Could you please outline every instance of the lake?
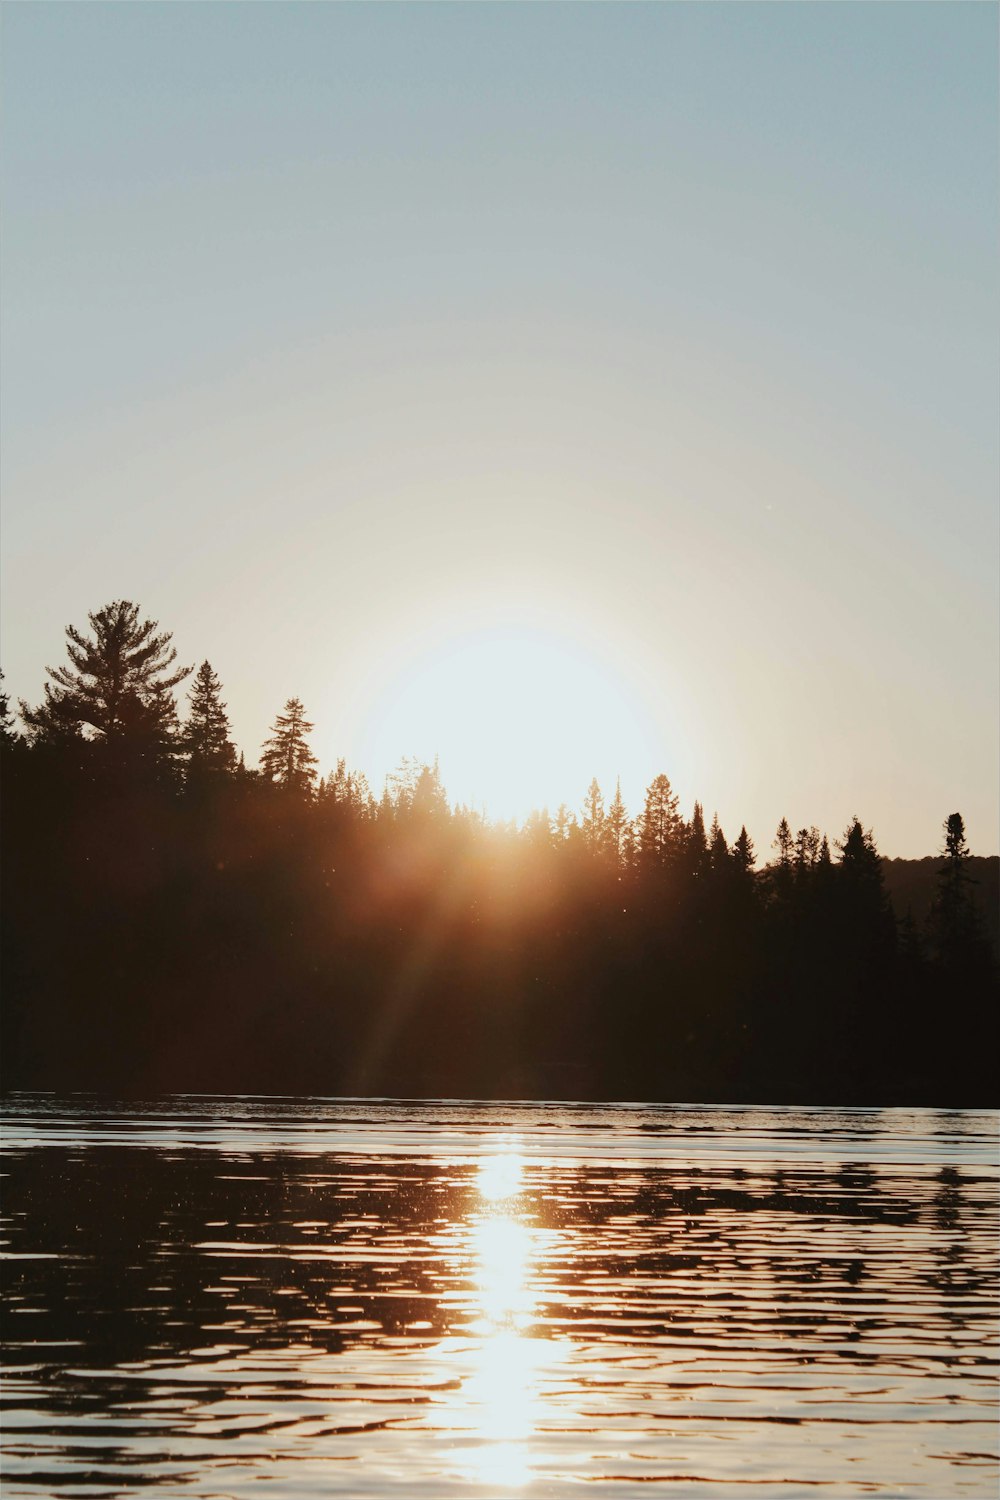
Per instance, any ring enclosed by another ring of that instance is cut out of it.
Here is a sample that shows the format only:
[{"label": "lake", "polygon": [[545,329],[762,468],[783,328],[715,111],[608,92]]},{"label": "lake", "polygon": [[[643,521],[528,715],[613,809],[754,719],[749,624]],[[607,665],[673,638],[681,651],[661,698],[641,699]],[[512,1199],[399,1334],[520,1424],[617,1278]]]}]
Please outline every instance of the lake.
[{"label": "lake", "polygon": [[328,1496],[812,1495],[997,1496],[998,1117],[990,1112],[182,1097],[141,1102],[19,1094],[4,1101],[3,1205],[3,1496],[315,1497]]}]

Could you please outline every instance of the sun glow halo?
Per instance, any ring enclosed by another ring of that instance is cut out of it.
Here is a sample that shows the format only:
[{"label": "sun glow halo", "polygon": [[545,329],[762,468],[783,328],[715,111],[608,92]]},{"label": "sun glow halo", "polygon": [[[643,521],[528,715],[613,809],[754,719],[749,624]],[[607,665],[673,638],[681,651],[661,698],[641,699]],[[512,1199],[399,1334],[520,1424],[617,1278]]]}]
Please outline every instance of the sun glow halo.
[{"label": "sun glow halo", "polygon": [[540,628],[500,627],[451,636],[412,656],[405,667],[387,679],[371,706],[365,732],[367,763],[390,771],[405,754],[431,764],[437,757],[449,801],[484,809],[489,817],[523,819],[534,809],[546,807],[553,814],[561,802],[577,811],[592,777],[597,776],[608,799],[614,792],[615,778],[621,775],[625,797],[634,796],[662,752],[656,748],[660,739],[632,682],[583,641]]}]

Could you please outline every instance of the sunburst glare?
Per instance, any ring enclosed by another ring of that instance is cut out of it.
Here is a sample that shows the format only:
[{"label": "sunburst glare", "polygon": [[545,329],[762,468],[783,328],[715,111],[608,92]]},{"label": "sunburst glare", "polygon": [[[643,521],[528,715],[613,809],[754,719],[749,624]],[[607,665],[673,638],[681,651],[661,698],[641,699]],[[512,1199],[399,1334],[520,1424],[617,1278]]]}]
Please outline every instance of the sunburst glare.
[{"label": "sunburst glare", "polygon": [[619,773],[634,797],[662,755],[665,736],[671,743],[673,771],[678,774],[683,736],[667,733],[661,711],[656,723],[626,659],[610,660],[590,644],[584,633],[515,625],[457,631],[431,643],[378,683],[377,671],[367,689],[372,695],[359,749],[366,765],[390,769],[404,751],[429,762],[439,755],[444,784],[453,801],[486,806],[490,816],[523,818],[534,808],[576,800],[596,773],[610,786]]}]

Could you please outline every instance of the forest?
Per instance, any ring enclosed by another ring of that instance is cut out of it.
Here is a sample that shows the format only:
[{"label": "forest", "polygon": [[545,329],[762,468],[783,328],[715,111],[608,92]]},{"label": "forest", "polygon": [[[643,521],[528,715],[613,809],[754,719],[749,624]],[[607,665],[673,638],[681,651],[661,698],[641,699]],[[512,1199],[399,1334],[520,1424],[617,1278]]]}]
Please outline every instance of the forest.
[{"label": "forest", "polygon": [[207,660],[196,670],[179,667],[170,634],[119,599],[66,630],[66,664],[49,670],[40,704],[0,702],[2,781],[2,1060],[4,1088],[97,1089],[135,1096],[165,1091],[941,1106],[997,1105],[997,860],[972,857],[960,812],[943,812],[942,847],[932,861],[885,861],[857,816],[835,838],[781,821],[764,859],[742,827],[731,841],[698,802],[685,816],[666,773],[653,778],[638,817],[592,781],[578,811],[537,812],[519,826],[491,824],[470,808],[450,806],[437,766],[405,761],[377,794],[342,761],[320,776],[305,706],[293,696],[278,713],[254,769],[233,743],[221,681]]}]

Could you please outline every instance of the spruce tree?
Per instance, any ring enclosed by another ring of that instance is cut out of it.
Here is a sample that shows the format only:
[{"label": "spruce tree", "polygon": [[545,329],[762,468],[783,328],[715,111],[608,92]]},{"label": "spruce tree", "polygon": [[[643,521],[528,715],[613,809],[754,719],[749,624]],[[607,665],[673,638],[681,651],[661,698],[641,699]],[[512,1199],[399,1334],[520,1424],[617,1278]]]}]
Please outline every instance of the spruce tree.
[{"label": "spruce tree", "polygon": [[778,850],[778,865],[784,869],[790,867],[794,842],[787,819],[784,815],[780,820],[772,846]]},{"label": "spruce tree", "polygon": [[951,871],[958,871],[970,855],[970,850],[967,842],[962,815],[956,812],[949,815],[944,824],[945,842],[944,853],[948,860]]},{"label": "spruce tree", "polygon": [[931,933],[934,948],[939,958],[950,964],[958,963],[975,952],[982,942],[982,929],[973,894],[974,882],[967,871],[970,854],[961,813],[949,814],[944,824],[944,864],[939,868],[936,892],[930,915]]},{"label": "spruce tree", "polygon": [[865,830],[858,818],[854,816],[841,841],[836,842],[841,859],[835,868],[842,911],[853,932],[853,941],[857,944],[866,942],[886,947],[895,941],[895,923],[885,886],[881,859],[871,830]]},{"label": "spruce tree", "polygon": [[881,862],[871,830],[865,830],[858,818],[854,817],[837,846],[841,856],[840,868],[845,878],[857,889],[881,894],[883,890],[883,878]]},{"label": "spruce tree", "polygon": [[708,865],[709,847],[705,828],[703,808],[700,801],[695,801],[691,821],[687,828],[686,841],[686,862],[689,873],[695,878],[700,878],[705,872]]},{"label": "spruce tree", "polygon": [[622,797],[619,777],[616,781],[615,793],[607,812],[605,825],[609,850],[617,863],[625,863],[627,838],[629,823],[628,814]]},{"label": "spruce tree", "polygon": [[606,830],[606,819],[603,796],[597,779],[593,778],[588,788],[583,807],[580,827],[586,846],[594,853],[600,853],[605,846]]},{"label": "spruce tree", "polygon": [[731,857],[724,834],[720,826],[717,813],[713,813],[709,837],[709,858],[713,874],[721,873],[729,868],[731,863]]},{"label": "spruce tree", "polygon": [[735,867],[739,874],[749,880],[752,876],[756,857],[753,844],[744,825],[742,825],[738,836],[733,845],[732,856]]},{"label": "spruce tree", "polygon": [[230,736],[230,727],[225,704],[221,698],[221,682],[206,659],[197,671],[188,695],[190,706],[189,718],[183,732],[182,745],[187,762],[188,775],[192,778],[207,772],[233,772],[236,767],[236,752]]},{"label": "spruce tree", "polygon": [[311,796],[315,783],[317,758],[310,749],[306,738],[315,726],[306,720],[304,707],[297,696],[289,699],[271,727],[271,734],[262,747],[261,770],[264,776],[278,786],[305,796]]},{"label": "spruce tree", "polygon": [[647,789],[644,809],[641,816],[639,834],[640,849],[644,860],[654,864],[665,864],[676,858],[683,840],[684,825],[678,810],[678,799],[672,788],[668,777],[661,773],[655,777]]}]

